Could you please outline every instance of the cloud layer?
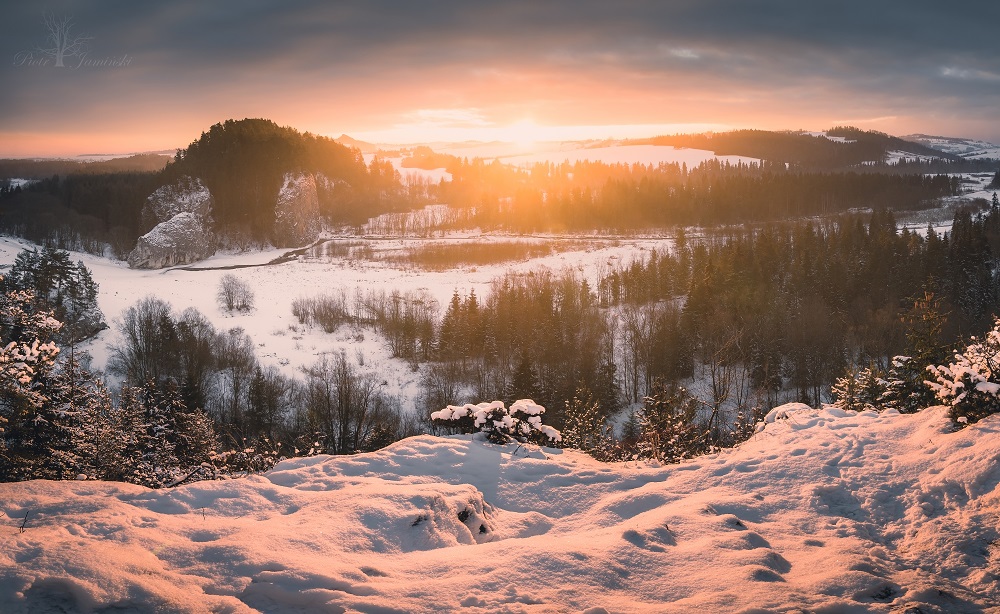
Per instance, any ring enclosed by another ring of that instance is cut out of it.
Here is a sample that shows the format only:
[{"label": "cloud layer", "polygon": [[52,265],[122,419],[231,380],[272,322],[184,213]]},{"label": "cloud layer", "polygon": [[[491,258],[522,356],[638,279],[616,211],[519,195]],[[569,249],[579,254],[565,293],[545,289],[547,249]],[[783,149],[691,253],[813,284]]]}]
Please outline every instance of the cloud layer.
[{"label": "cloud layer", "polygon": [[41,9],[26,3],[4,9],[5,34],[0,49],[6,59],[0,72],[0,154],[62,146],[83,139],[125,149],[183,146],[209,125],[230,117],[261,116],[317,133],[374,132],[422,124],[499,126],[529,120],[541,125],[707,124],[770,128],[823,128],[842,122],[903,134],[914,130],[1000,140],[994,109],[1000,108],[1000,4],[968,1],[959,8],[922,0],[812,2],[723,0],[527,2],[484,3],[445,1],[352,2],[232,0],[143,3],[93,0],[50,5],[52,15],[73,18],[72,34],[89,36],[86,54],[67,57],[63,68],[53,68]]}]

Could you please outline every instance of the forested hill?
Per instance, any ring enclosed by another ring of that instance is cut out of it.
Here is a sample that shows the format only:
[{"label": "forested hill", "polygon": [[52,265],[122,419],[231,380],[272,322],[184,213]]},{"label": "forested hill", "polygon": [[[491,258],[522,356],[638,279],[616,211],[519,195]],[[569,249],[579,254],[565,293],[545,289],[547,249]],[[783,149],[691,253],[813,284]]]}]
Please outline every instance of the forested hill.
[{"label": "forested hill", "polygon": [[214,125],[186,148],[179,151],[164,173],[165,184],[185,175],[199,178],[211,192],[214,202],[213,215],[219,230],[242,228],[258,239],[266,239],[274,222],[274,208],[285,174],[298,172],[320,174],[335,187],[330,193],[320,190],[320,207],[329,219],[364,221],[371,215],[383,212],[383,207],[370,208],[374,201],[391,209],[394,198],[399,192],[398,178],[390,164],[377,161],[366,167],[360,150],[342,145],[331,138],[300,132],[265,119],[229,120]]},{"label": "forested hill", "polygon": [[929,156],[951,160],[960,160],[957,156],[914,143],[876,131],[865,131],[851,127],[835,127],[825,133],[834,139],[815,136],[809,133],[784,131],[742,130],[720,133],[687,134],[656,137],[640,141],[630,142],[709,150],[718,155],[737,155],[788,163],[810,169],[830,169],[850,167],[884,160],[887,152],[899,151],[918,156]]},{"label": "forested hill", "polygon": [[268,244],[274,239],[277,201],[287,175],[296,173],[306,201],[315,200],[309,207],[309,215],[317,214],[330,225],[358,225],[379,214],[410,209],[422,196],[404,187],[390,162],[377,158],[366,165],[360,150],[339,144],[333,139],[300,132],[265,119],[229,120],[214,125],[174,156],[143,156],[106,162],[0,160],[0,177],[37,179],[0,195],[0,230],[46,245],[103,254],[108,246],[117,258],[128,258],[138,239],[161,221],[142,214],[149,197],[161,187],[183,184],[182,176],[197,178],[211,192],[214,233],[224,242],[247,246]]}]

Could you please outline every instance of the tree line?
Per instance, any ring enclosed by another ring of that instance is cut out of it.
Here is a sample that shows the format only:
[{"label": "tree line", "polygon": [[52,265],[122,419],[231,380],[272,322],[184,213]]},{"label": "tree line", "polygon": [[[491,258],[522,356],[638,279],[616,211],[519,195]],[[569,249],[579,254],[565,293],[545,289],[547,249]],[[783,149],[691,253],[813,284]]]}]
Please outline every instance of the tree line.
[{"label": "tree line", "polygon": [[777,161],[812,170],[830,170],[875,163],[882,164],[888,151],[905,151],[917,156],[922,155],[954,161],[958,161],[958,156],[875,131],[867,131],[849,126],[837,126],[825,132],[834,139],[813,136],[807,133],[754,130],[740,130],[718,133],[686,134],[663,136],[633,142],[707,150],[719,155],[736,155]]},{"label": "tree line", "polygon": [[560,231],[625,231],[695,225],[708,226],[782,220],[794,217],[837,214],[861,207],[911,210],[931,207],[939,198],[959,194],[959,179],[953,176],[855,171],[809,172],[770,162],[732,164],[712,159],[689,169],[686,164],[607,164],[598,162],[540,163],[525,170],[477,159],[470,162],[459,160],[449,167],[453,180],[438,187],[440,199],[466,212],[464,218],[452,222],[457,226],[474,226],[519,232]]}]

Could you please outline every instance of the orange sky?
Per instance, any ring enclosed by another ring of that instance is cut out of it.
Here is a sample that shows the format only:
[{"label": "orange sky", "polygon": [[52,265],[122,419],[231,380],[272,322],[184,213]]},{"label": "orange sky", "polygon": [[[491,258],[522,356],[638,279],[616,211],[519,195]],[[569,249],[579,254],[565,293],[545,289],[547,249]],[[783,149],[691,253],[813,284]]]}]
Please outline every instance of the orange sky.
[{"label": "orange sky", "polygon": [[0,156],[14,157],[136,152],[184,147],[211,125],[229,118],[263,117],[304,131],[383,142],[616,138],[735,128],[819,130],[845,124],[902,135],[917,132],[1000,140],[995,108],[1000,108],[1000,72],[991,15],[999,12],[995,3],[971,3],[982,10],[957,11],[923,1],[839,2],[837,11],[826,11],[820,4],[770,0],[751,5],[733,0],[671,1],[509,3],[441,2],[428,6],[384,0],[351,7],[308,0],[284,6],[262,2],[223,0],[209,4],[180,0],[164,5],[87,6],[70,0],[57,0],[52,11],[72,18],[72,37],[86,36],[86,47],[56,69],[40,11],[27,3],[8,9],[5,22],[13,25],[0,44],[9,61],[0,66]]}]

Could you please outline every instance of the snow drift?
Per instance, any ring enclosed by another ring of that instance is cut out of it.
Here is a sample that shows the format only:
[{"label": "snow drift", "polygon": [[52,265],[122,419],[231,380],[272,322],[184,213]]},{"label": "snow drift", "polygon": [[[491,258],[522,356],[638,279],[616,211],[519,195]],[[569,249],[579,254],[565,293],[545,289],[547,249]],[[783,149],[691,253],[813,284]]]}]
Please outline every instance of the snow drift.
[{"label": "snow drift", "polygon": [[764,429],[742,447],[677,465],[604,464],[571,450],[491,444],[469,436],[410,438],[376,453],[345,457],[325,456],[287,460],[265,475],[156,491],[120,483],[38,481],[0,485],[5,544],[0,551],[0,611],[7,612],[500,612],[736,612],[806,610],[817,612],[951,612],[997,610],[1000,567],[1000,463],[1000,415],[954,433],[943,407],[912,415],[790,407],[773,412]]}]

